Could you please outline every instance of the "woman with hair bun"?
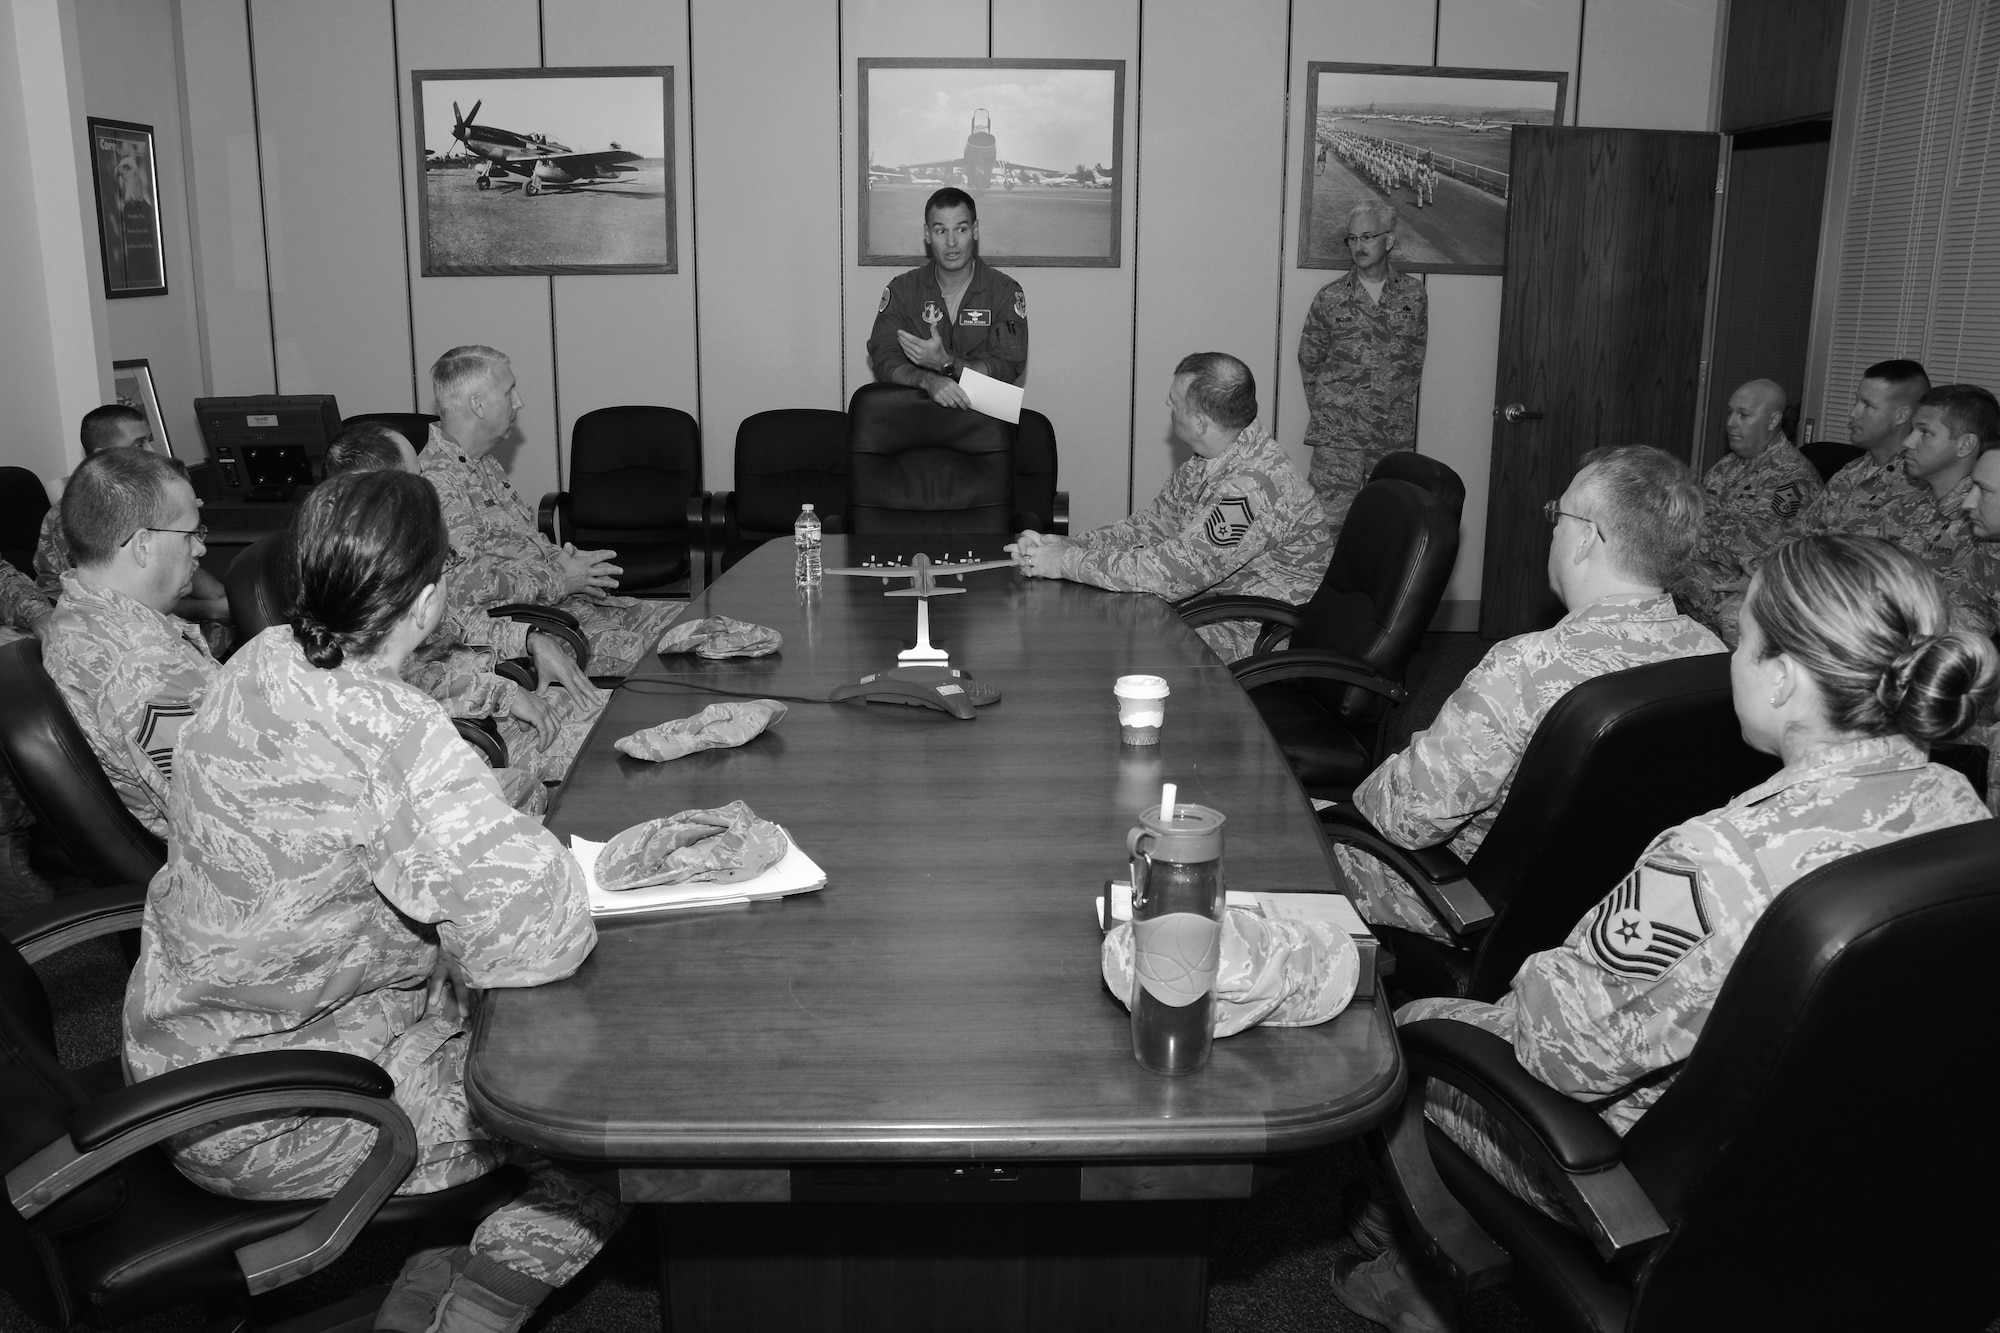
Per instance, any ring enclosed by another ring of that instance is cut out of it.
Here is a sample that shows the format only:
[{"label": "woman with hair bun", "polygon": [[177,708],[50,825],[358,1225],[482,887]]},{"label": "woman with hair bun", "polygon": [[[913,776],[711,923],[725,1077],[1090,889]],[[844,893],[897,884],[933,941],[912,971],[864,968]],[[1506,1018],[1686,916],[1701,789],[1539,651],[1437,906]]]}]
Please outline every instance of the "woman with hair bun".
[{"label": "woman with hair bun", "polygon": [[[125,996],[125,1060],[134,1081],[230,1053],[310,1049],[350,1052],[381,1064],[417,1130],[421,1154],[401,1193],[440,1191],[516,1161],[530,1172],[525,1191],[481,1222],[469,1245],[422,1250],[407,1263],[373,1327],[398,1333],[508,1333],[591,1258],[623,1220],[619,1203],[576,1177],[490,1136],[470,1115],[464,1089],[466,989],[536,985],[571,975],[596,943],[579,866],[538,820],[514,810],[438,704],[398,677],[401,660],[433,630],[444,608],[445,529],[435,491],[421,478],[395,471],[336,476],[315,488],[295,518],[296,614],[248,643],[221,671],[180,739],[171,794],[169,859],[148,889],[141,955]],[[353,1119],[292,1115],[192,1133],[174,1141],[175,1164],[196,1183],[230,1197],[283,1199],[331,1196],[368,1155],[375,1130]]]},{"label": "woman with hair bun", "polygon": [[[1962,775],[1928,761],[1928,744],[1957,735],[1993,704],[2000,679],[1992,641],[1951,627],[1948,601],[1933,577],[1910,556],[1877,538],[1826,534],[1795,540],[1770,554],[1748,587],[1731,672],[1733,702],[1747,744],[1782,760],[1780,772],[1720,808],[1659,834],[1624,881],[1576,925],[1561,946],[1529,957],[1499,1002],[1421,999],[1398,1011],[1398,1022],[1445,1017],[1474,1024],[1509,1039],[1523,1068],[1566,1095],[1602,1103],[1600,1114],[1621,1136],[1640,1120],[1693,1049],[1731,965],[1762,912],[1788,885],[1825,863],[1899,839],[1992,817]],[[1500,1125],[1462,1095],[1434,1081],[1426,1105],[1426,1116],[1509,1190],[1565,1224],[1575,1226],[1557,1192]],[[1336,1265],[1335,1290],[1350,1308],[1381,1321],[1438,1319],[1436,1301],[1400,1249],[1392,1245],[1373,1260]]]}]

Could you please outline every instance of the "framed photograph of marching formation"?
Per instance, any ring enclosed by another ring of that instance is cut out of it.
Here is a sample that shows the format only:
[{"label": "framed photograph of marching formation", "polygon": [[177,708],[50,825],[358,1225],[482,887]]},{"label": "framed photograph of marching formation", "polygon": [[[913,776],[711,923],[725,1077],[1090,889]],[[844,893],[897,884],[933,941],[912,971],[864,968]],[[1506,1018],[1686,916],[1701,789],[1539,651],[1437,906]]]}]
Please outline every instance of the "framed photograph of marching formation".
[{"label": "framed photograph of marching formation", "polygon": [[167,294],[152,126],[92,117],[86,117],[106,298],[111,299]]},{"label": "framed photograph of marching formation", "polygon": [[1349,212],[1360,203],[1392,204],[1398,217],[1397,240],[1390,262],[1403,271],[1499,275],[1504,269],[1512,133],[1514,125],[1561,125],[1568,77],[1564,72],[1476,69],[1310,62],[1298,263],[1301,267],[1347,269],[1351,264],[1345,239]]},{"label": "framed photograph of marching formation", "polygon": [[861,58],[858,62],[859,264],[905,267],[924,262],[924,203],[937,189],[956,185],[976,200],[980,257],[1000,267],[1051,266],[1118,267],[1121,261],[1123,60]]},{"label": "framed photograph of marching formation", "polygon": [[677,272],[671,66],[411,71],[422,183],[418,194],[423,276],[464,276]]},{"label": "framed photograph of marching formation", "polygon": [[168,456],[174,455],[160,406],[148,358],[115,360],[112,364],[114,401],[144,412],[152,433],[154,452]]}]

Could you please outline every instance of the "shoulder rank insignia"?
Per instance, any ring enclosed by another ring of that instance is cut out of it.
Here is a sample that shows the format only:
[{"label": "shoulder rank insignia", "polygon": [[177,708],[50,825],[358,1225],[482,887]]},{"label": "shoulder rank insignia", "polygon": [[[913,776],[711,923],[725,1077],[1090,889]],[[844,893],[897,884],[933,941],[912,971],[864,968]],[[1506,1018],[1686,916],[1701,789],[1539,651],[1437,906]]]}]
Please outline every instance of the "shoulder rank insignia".
[{"label": "shoulder rank insignia", "polygon": [[148,703],[137,736],[137,744],[165,779],[171,783],[174,776],[174,762],[179,733],[193,716],[195,709],[191,703],[180,702],[171,704]]},{"label": "shoulder rank insignia", "polygon": [[1781,519],[1789,520],[1795,517],[1803,506],[1803,489],[1799,481],[1791,480],[1778,487],[1772,494],[1771,507],[1774,514]]},{"label": "shoulder rank insignia", "polygon": [[977,327],[986,327],[991,325],[991,310],[966,308],[961,310],[959,320],[960,326]]},{"label": "shoulder rank insignia", "polygon": [[1649,981],[1660,978],[1713,933],[1699,898],[1696,873],[1691,867],[1648,859],[1630,874],[1597,908],[1587,937],[1590,954],[1600,966],[1618,976]]},{"label": "shoulder rank insignia", "polygon": [[1024,290],[1016,288],[1013,299],[1013,307],[1016,318],[1026,319],[1026,306]]},{"label": "shoulder rank insignia", "polygon": [[1242,497],[1228,497],[1217,502],[1212,506],[1204,522],[1205,535],[1212,544],[1223,547],[1232,547],[1240,543],[1255,519],[1249,499]]},{"label": "shoulder rank insignia", "polygon": [[887,310],[891,299],[891,292],[889,287],[885,286],[882,293],[878,307],[878,314]]}]

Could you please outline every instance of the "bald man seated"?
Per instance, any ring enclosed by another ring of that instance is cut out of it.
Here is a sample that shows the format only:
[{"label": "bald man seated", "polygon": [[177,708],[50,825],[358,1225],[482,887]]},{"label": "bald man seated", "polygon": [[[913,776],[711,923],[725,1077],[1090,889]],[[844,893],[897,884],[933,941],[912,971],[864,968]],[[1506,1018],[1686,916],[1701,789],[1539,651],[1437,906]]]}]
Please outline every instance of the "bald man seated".
[{"label": "bald man seated", "polygon": [[1792,536],[1802,513],[1819,497],[1823,487],[1816,469],[1782,432],[1781,423],[1787,399],[1783,387],[1770,379],[1756,379],[1741,385],[1728,399],[1725,433],[1729,452],[1709,469],[1703,480],[1706,506],[1702,538],[1691,560],[1684,582],[1674,589],[1694,616],[1715,628],[1729,644],[1736,642],[1736,622],[1750,576],[1769,550]]}]

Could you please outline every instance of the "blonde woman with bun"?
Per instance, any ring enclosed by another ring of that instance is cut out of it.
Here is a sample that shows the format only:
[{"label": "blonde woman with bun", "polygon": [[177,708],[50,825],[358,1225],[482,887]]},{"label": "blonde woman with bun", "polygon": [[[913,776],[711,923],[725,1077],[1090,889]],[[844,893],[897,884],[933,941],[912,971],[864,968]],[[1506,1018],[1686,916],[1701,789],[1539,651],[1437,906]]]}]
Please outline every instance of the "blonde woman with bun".
[{"label": "blonde woman with bun", "polygon": [[[1951,628],[1948,601],[1932,575],[1905,553],[1877,538],[1832,534],[1802,538],[1774,550],[1749,585],[1731,672],[1735,709],[1747,744],[1782,760],[1780,772],[1721,808],[1661,833],[1625,880],[1575,926],[1561,946],[1529,957],[1499,1002],[1419,999],[1399,1011],[1398,1022],[1443,1017],[1474,1024],[1509,1039],[1523,1068],[1566,1095],[1604,1103],[1599,1114],[1621,1135],[1639,1121],[1692,1050],[1729,969],[1764,909],[1797,878],[1841,857],[1902,838],[1992,817],[1962,775],[1928,760],[1928,746],[1968,729],[2000,692],[2000,654],[1985,637]],[[1568,1226],[1573,1224],[1558,1196],[1494,1121],[1455,1091],[1433,1083],[1426,1115],[1508,1189]],[[1400,1328],[1449,1327],[1448,1315],[1405,1255],[1394,1244],[1371,1260],[1336,1264],[1335,1289],[1350,1309]],[[1377,1229],[1386,1221],[1377,1204],[1369,1207]]]}]

